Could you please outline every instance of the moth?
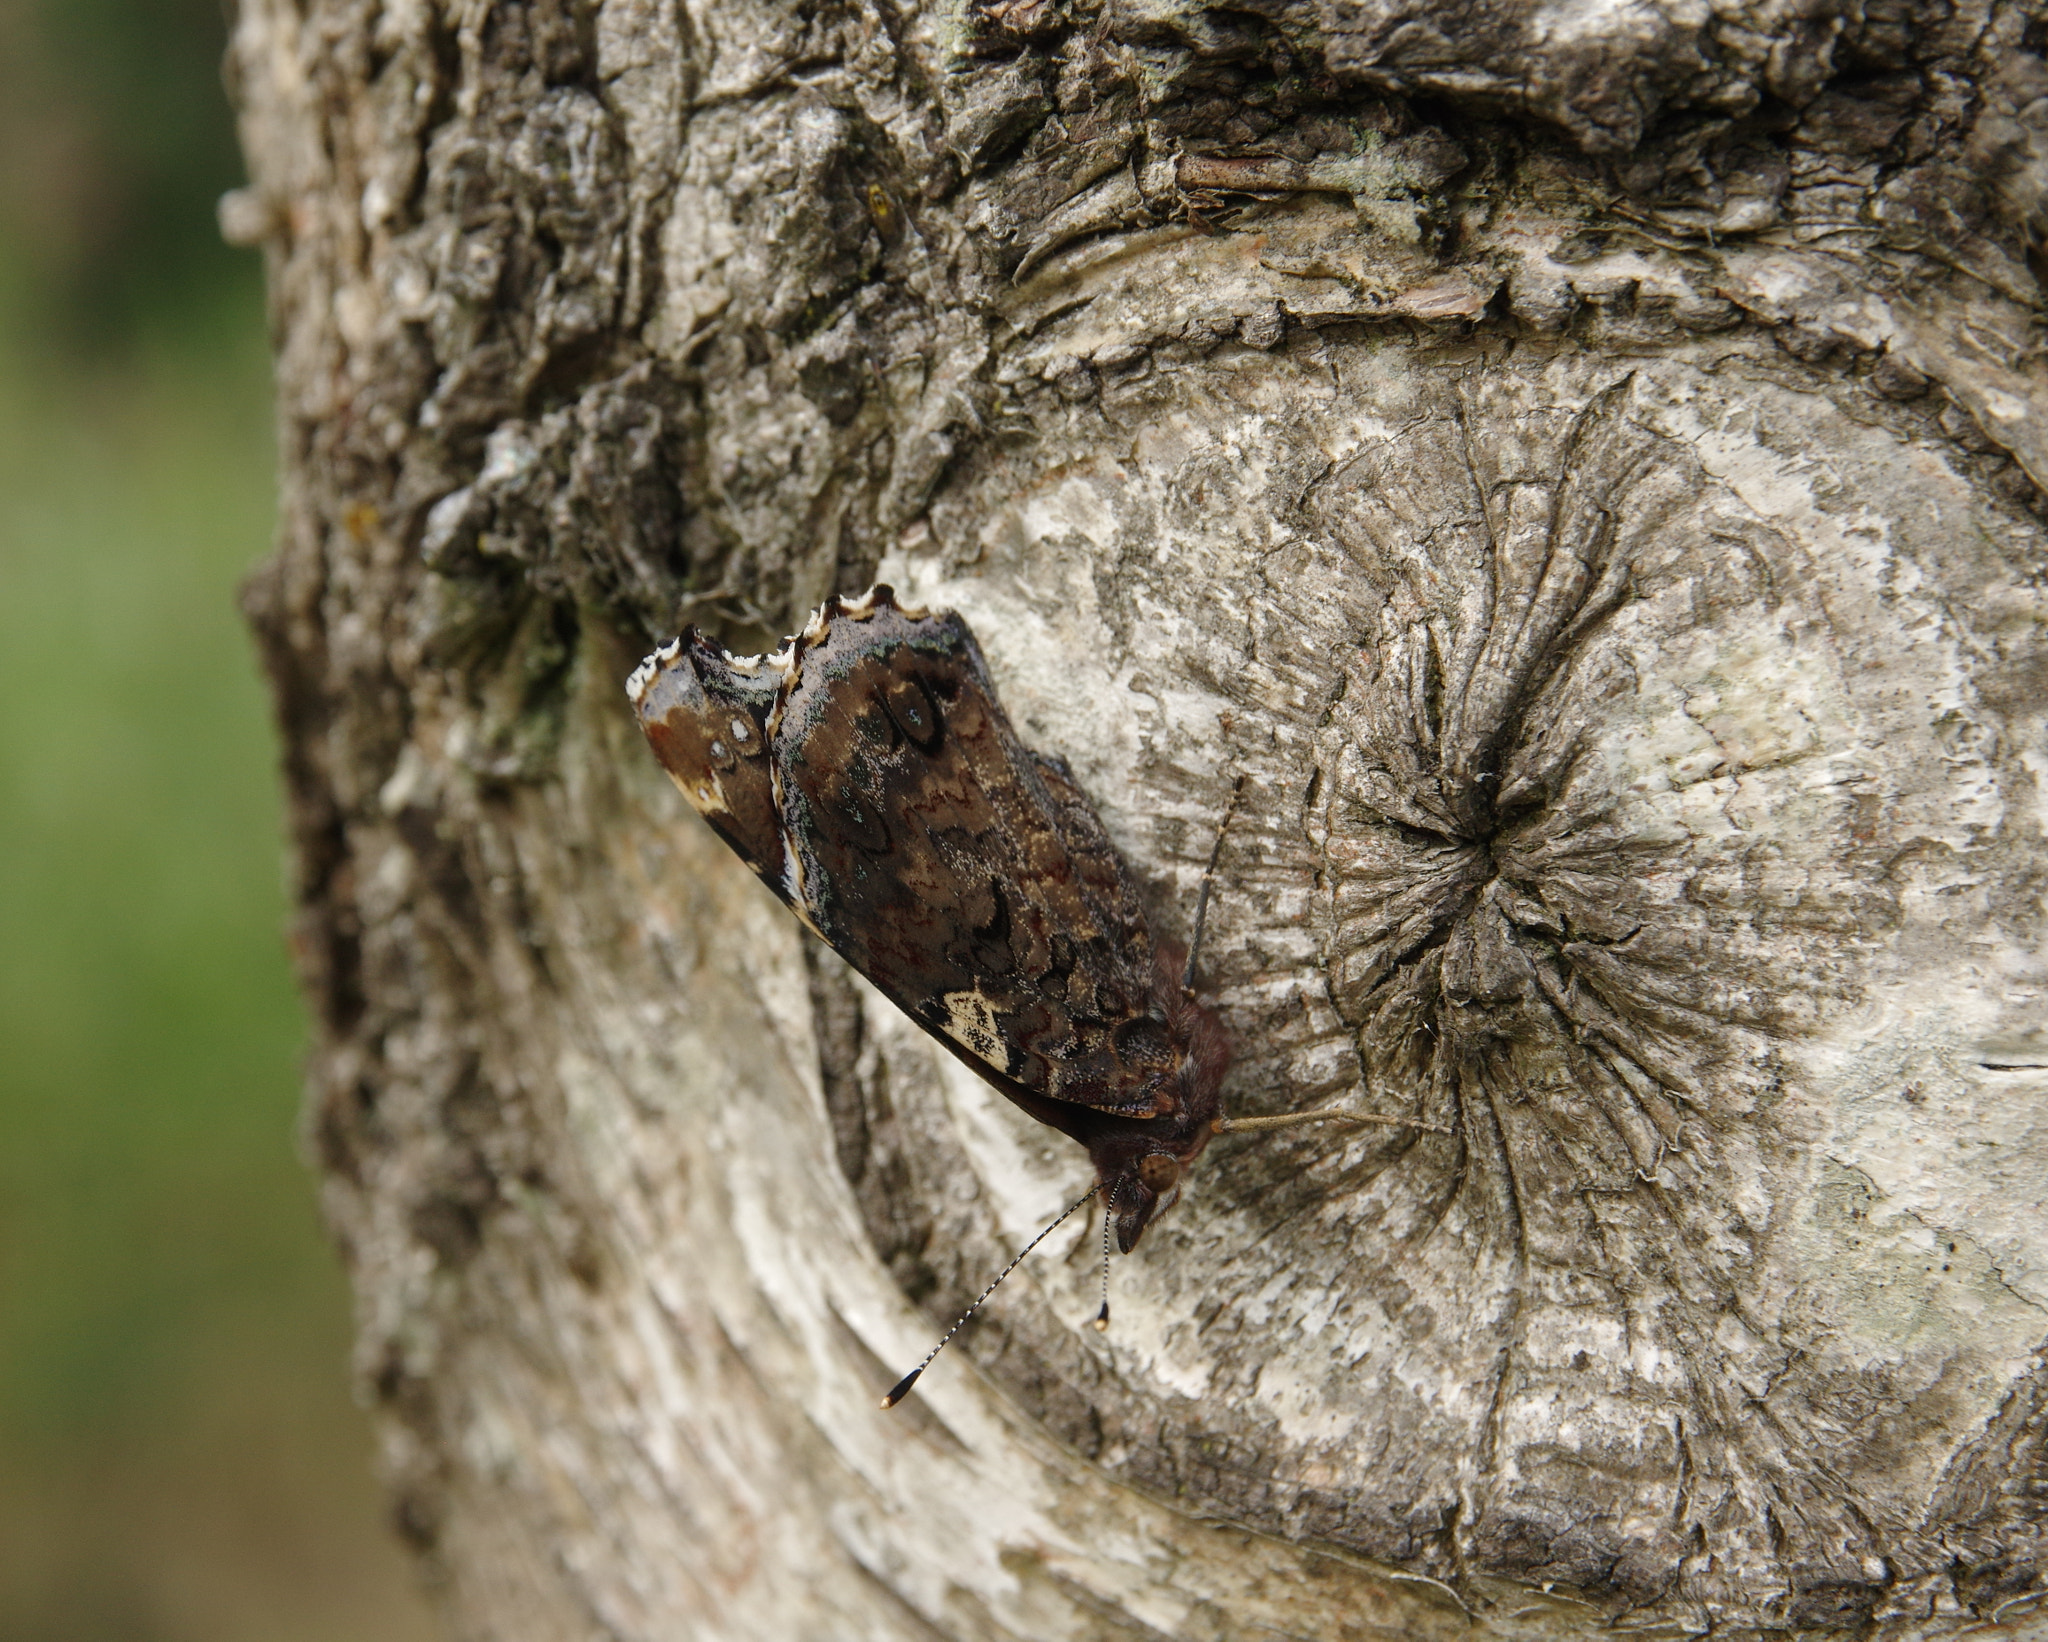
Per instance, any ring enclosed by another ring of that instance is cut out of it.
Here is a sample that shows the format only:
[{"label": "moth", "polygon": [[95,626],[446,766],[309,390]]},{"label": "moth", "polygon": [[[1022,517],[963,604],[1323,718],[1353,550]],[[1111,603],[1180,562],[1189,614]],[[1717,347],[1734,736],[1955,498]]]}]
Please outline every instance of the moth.
[{"label": "moth", "polygon": [[1027,1113],[1087,1148],[1125,1253],[1135,1247],[1212,1134],[1229,1050],[1216,1019],[1184,986],[1179,950],[1155,941],[1132,878],[1066,765],[1023,746],[1003,710],[972,631],[957,613],[906,608],[881,584],[857,599],[832,599],[774,656],[736,658],[692,628],[654,654],[632,676],[627,690],[655,755],[687,800],[800,920],[961,1060]]},{"label": "moth", "polygon": [[[1219,1101],[1230,1052],[1217,1018],[1194,994],[1192,966],[1174,943],[1154,939],[1134,880],[1065,763],[1024,746],[1005,714],[972,631],[956,612],[904,607],[884,584],[855,599],[832,598],[774,655],[735,657],[692,627],[656,652],[631,675],[627,691],[655,756],[695,810],[807,927],[961,1060],[1025,1112],[1082,1144],[1095,1166],[1096,1184],[1067,1214],[1100,1192],[1117,1246],[1127,1254],[1178,1194],[1187,1171],[1217,1132],[1339,1117],[1336,1113],[1228,1120]],[[884,1403],[899,1400],[923,1364]]]}]

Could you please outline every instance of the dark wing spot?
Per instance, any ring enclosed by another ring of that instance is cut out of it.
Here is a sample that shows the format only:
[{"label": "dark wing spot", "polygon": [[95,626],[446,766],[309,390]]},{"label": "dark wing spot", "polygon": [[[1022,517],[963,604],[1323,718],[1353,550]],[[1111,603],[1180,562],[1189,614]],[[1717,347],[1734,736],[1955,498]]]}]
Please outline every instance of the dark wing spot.
[{"label": "dark wing spot", "polygon": [[1008,897],[1000,880],[991,879],[989,888],[994,910],[988,920],[973,929],[969,944],[970,959],[978,974],[1005,975],[1013,970],[1016,962],[1011,940],[1012,916]]},{"label": "dark wing spot", "polygon": [[917,678],[896,677],[880,688],[879,696],[890,716],[905,738],[927,756],[935,755],[943,736],[943,719],[936,703],[922,681]]},{"label": "dark wing spot", "polygon": [[861,708],[855,721],[857,730],[865,741],[882,751],[891,751],[902,743],[903,737],[881,694],[878,690],[866,705]]},{"label": "dark wing spot", "polygon": [[850,777],[839,782],[824,808],[832,831],[849,845],[869,855],[878,857],[888,854],[892,846],[891,832],[879,805],[863,783]]}]

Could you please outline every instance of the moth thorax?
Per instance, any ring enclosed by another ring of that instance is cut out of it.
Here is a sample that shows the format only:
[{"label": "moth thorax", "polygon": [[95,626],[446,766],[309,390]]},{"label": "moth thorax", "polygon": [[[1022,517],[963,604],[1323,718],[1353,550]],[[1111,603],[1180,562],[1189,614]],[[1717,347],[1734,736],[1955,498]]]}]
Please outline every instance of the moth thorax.
[{"label": "moth thorax", "polygon": [[1178,1184],[1183,1169],[1177,1159],[1165,1153],[1150,1153],[1138,1160],[1135,1171],[1140,1183],[1157,1196],[1163,1196]]}]

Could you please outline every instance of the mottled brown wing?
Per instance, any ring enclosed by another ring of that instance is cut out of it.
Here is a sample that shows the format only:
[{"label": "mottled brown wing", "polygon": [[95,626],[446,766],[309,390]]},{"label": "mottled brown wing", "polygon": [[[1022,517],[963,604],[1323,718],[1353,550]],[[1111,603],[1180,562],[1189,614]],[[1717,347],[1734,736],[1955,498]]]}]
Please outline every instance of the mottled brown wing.
[{"label": "mottled brown wing", "polygon": [[676,786],[733,850],[785,901],[791,900],[789,863],[775,801],[767,728],[785,670],[785,657],[736,659],[691,628],[647,659],[628,681],[628,693],[654,753]]},{"label": "mottled brown wing", "polygon": [[770,733],[794,902],[835,949],[912,1016],[996,1080],[1041,1097],[1134,1116],[1170,1111],[1174,1054],[1155,994],[1152,941],[1136,896],[1099,822],[1063,768],[1024,749],[1009,726],[968,626],[952,612],[907,612],[882,588],[857,603],[834,602],[797,641]]}]

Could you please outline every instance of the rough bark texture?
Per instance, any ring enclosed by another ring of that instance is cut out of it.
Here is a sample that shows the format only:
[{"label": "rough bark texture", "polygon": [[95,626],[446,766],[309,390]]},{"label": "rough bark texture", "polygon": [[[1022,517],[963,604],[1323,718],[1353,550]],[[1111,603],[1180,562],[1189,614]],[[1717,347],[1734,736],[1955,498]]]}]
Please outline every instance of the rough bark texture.
[{"label": "rough bark texture", "polygon": [[[1927,0],[1595,4],[981,0],[845,8],[758,0],[245,0],[234,52],[253,178],[223,220],[270,255],[285,461],[281,547],[248,594],[286,734],[305,982],[319,1009],[307,1128],[350,1271],[396,1513],[463,1635],[546,1638],[1538,1637],[1627,1629],[1944,1634],[2034,1613],[2048,1491],[2048,1039],[2042,946],[2047,434],[2037,287],[2048,167],[2048,32],[2020,7]],[[620,681],[649,644],[693,619],[750,649],[877,574],[970,618],[1026,739],[1069,760],[1176,935],[1233,775],[1251,778],[1228,839],[1203,969],[1239,1050],[1225,1098],[1245,1114],[1351,1099],[1451,1129],[1223,1140],[1116,1281],[1117,1327],[1092,1333],[1093,1229],[1064,1232],[893,1416],[873,1398],[1088,1172],[1080,1151],[1009,1109],[814,945],[671,793],[635,736]]]}]

